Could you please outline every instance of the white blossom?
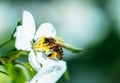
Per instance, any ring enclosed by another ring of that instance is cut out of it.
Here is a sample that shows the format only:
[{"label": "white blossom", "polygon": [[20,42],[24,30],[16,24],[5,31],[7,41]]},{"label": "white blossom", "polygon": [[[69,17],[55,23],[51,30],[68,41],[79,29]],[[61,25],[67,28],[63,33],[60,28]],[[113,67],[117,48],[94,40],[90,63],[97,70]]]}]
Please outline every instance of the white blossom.
[{"label": "white blossom", "polygon": [[30,12],[26,11],[25,12],[24,10],[23,15],[22,25],[18,26],[14,35],[14,36],[16,39],[15,46],[17,50],[23,50],[30,51],[29,54],[29,55],[28,59],[31,65],[37,72],[37,73],[30,82],[31,83],[54,83],[62,76],[66,69],[66,62],[62,60],[55,60],[48,58],[46,58],[44,57],[42,52],[37,52],[35,53],[33,48],[32,47],[32,46],[34,42],[32,41],[36,41],[40,39],[41,39],[42,36],[49,37],[50,37],[54,38],[56,35],[56,31],[53,26],[53,25],[49,23],[45,23],[41,24],[37,31],[36,30],[35,23],[33,17]]}]

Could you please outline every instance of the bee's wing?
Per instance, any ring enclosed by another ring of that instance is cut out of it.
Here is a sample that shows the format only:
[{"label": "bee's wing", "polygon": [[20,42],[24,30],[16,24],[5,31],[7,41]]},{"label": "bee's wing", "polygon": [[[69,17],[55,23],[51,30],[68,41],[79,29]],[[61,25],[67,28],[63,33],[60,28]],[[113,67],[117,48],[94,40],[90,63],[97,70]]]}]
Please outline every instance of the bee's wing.
[{"label": "bee's wing", "polygon": [[56,37],[57,42],[64,48],[68,50],[69,51],[73,52],[74,53],[81,52],[83,50],[78,48],[77,48],[65,42],[64,41],[61,37]]}]

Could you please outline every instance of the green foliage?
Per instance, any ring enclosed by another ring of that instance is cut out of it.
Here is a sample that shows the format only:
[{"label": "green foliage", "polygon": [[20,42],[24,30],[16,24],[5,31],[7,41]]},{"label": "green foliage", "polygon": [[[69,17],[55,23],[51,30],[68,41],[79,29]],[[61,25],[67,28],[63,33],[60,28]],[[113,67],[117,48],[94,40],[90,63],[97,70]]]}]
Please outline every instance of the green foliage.
[{"label": "green foliage", "polygon": [[28,72],[30,78],[31,80],[36,73],[37,73],[32,67],[30,64],[31,63],[26,63],[26,68]]},{"label": "green foliage", "polygon": [[15,48],[14,43],[15,45],[15,38],[9,40],[8,41],[1,45],[0,46],[0,56],[5,56],[3,55],[14,50]]},{"label": "green foliage", "polygon": [[69,81],[70,79],[69,73],[67,69],[64,74],[65,79]]},{"label": "green foliage", "polygon": [[7,70],[8,74],[10,77],[12,81],[12,83],[26,83],[27,79],[25,73],[22,69],[18,67],[13,65],[14,64],[8,63],[6,65],[5,63]]},{"label": "green foliage", "polygon": [[9,76],[5,74],[0,72],[0,83],[12,83],[10,77]]},{"label": "green foliage", "polygon": [[0,65],[0,83],[12,83],[10,78],[5,67],[6,66]]},{"label": "green foliage", "polygon": [[[5,55],[0,58],[0,61],[1,65],[5,68],[2,70],[0,70],[0,73],[7,75],[7,76],[11,82],[7,82],[10,83],[26,83],[28,79],[32,79],[33,77],[36,73],[36,72],[31,66],[27,61],[27,63],[21,60],[20,59],[24,57],[27,59],[28,57],[28,53],[30,52],[26,51],[18,50],[19,51],[14,51],[6,53]],[[24,71],[21,67],[20,66],[24,67]],[[28,78],[27,79],[26,74],[28,74]],[[8,83],[6,82],[1,82],[4,83]],[[2,79],[1,77],[0,81]],[[28,71],[25,71],[26,70]]]}]

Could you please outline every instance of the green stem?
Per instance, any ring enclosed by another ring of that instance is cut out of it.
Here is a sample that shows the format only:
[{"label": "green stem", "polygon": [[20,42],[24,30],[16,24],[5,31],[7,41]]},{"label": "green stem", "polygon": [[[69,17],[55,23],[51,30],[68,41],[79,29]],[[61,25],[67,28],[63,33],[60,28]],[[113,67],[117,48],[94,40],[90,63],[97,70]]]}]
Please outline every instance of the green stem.
[{"label": "green stem", "polygon": [[11,62],[16,59],[20,57],[22,55],[28,55],[28,51],[19,50],[17,51],[13,51],[15,52],[8,53],[5,55],[3,56],[5,57],[0,58],[0,62],[3,63],[7,62]]},{"label": "green stem", "polygon": [[28,52],[26,51],[20,50],[18,51],[12,52],[9,54],[13,56],[9,56],[11,57],[5,59],[6,62],[10,62],[18,58],[22,55],[28,55]]},{"label": "green stem", "polygon": [[0,63],[2,63],[3,65],[7,62],[3,61],[5,60],[0,57]]}]

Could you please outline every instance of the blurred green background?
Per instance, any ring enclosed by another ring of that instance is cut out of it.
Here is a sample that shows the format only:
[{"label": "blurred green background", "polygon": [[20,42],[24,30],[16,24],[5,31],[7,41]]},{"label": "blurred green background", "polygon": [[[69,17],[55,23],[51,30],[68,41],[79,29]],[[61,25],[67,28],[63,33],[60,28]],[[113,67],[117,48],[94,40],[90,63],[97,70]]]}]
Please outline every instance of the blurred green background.
[{"label": "blurred green background", "polygon": [[24,10],[29,11],[31,12],[35,20],[36,24],[36,28],[38,28],[41,24],[45,22],[49,22],[53,24],[57,31],[57,35],[58,35],[62,36],[65,41],[79,48],[83,48],[85,50],[82,52],[77,54],[71,53],[65,50],[64,51],[64,60],[67,61],[69,76],[70,74],[70,80],[65,80],[64,76],[57,82],[60,83],[120,83],[120,0],[0,0],[0,45],[6,41],[9,40],[13,32],[16,27],[18,21],[23,19],[22,18],[22,13]]}]

